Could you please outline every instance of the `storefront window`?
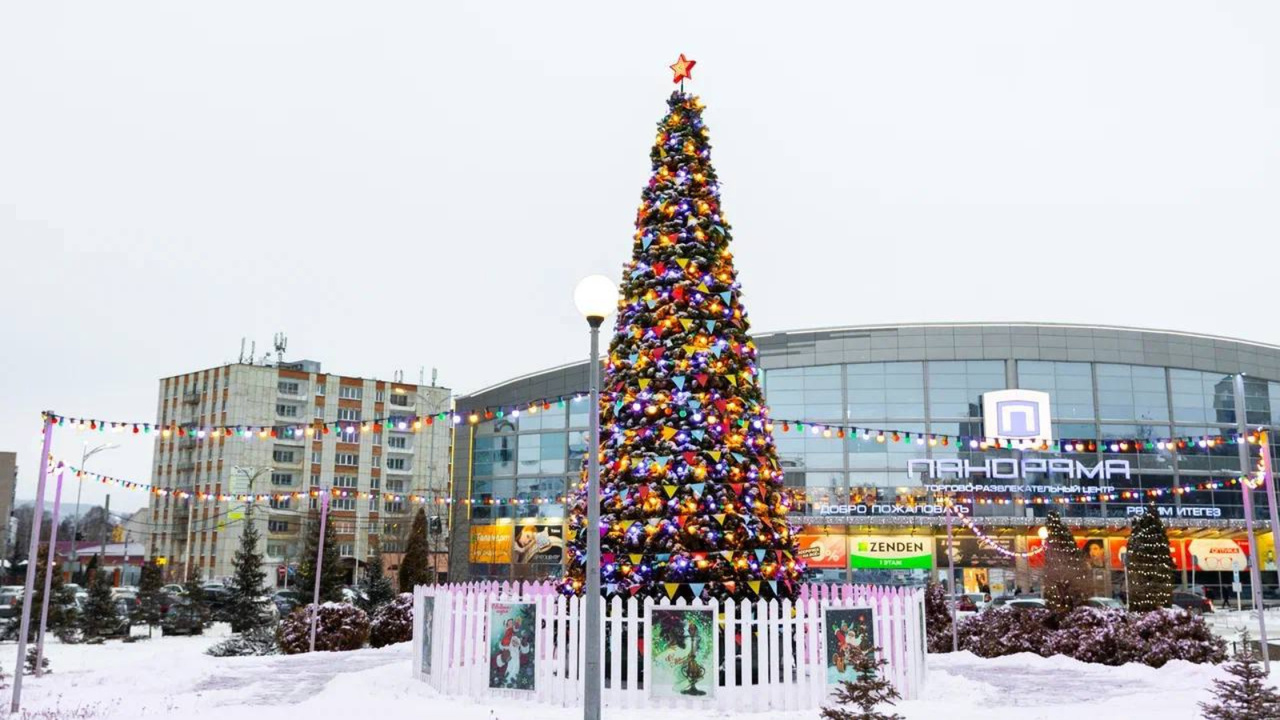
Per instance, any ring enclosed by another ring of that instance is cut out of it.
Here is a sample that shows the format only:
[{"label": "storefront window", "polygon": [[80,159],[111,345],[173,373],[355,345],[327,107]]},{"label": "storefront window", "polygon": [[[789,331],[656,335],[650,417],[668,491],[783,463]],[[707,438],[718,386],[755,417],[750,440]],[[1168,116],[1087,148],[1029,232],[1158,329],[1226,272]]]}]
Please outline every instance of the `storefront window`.
[{"label": "storefront window", "polygon": [[930,418],[975,418],[982,416],[981,397],[983,393],[1006,388],[1004,361],[930,361],[928,365],[929,390],[928,394]]},{"label": "storefront window", "polygon": [[842,404],[841,367],[836,365],[791,369],[769,370],[766,379],[766,401],[770,408],[772,417],[779,419],[839,422],[843,420]]},{"label": "storefront window", "polygon": [[476,477],[509,476],[515,473],[515,451],[516,435],[497,435],[495,436],[479,436],[475,438],[473,475]]},{"label": "storefront window", "polygon": [[923,374],[923,364],[919,362],[895,362],[891,363],[866,363],[846,366],[848,389],[848,410],[850,420],[916,419],[925,417]]},{"label": "storefront window", "polygon": [[1091,420],[1095,418],[1093,395],[1092,371],[1089,363],[1034,361],[1018,361],[1019,388],[1048,392],[1051,399],[1051,412],[1054,419],[1075,420]]},{"label": "storefront window", "polygon": [[567,454],[566,446],[567,438],[565,433],[536,433],[519,435],[519,475],[528,475],[556,473],[565,473]]},{"label": "storefront window", "polygon": [[1136,420],[1169,421],[1169,402],[1164,368],[1132,365],[1098,364],[1096,367],[1101,418],[1105,420]]}]

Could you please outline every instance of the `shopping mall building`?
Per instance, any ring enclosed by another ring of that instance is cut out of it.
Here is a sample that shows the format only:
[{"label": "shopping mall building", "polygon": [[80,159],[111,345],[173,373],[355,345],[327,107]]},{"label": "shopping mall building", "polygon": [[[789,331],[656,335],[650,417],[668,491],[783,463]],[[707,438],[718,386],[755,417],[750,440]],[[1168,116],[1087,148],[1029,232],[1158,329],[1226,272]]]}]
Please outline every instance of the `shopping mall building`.
[{"label": "shopping mall building", "polygon": [[[799,501],[792,521],[801,527],[800,547],[815,578],[919,582],[955,563],[957,577],[971,591],[1009,592],[1038,587],[1038,531],[1050,509],[1061,511],[1091,559],[1097,593],[1119,592],[1129,521],[1153,503],[1169,529],[1176,564],[1186,583],[1204,585],[1213,596],[1231,598],[1232,564],[1247,558],[1236,409],[1236,374],[1243,373],[1243,404],[1249,431],[1280,426],[1280,346],[1168,331],[1052,324],[966,323],[851,327],[755,335],[779,456]],[[537,578],[558,574],[563,553],[564,498],[578,478],[588,418],[585,362],[518,377],[456,400],[461,414],[477,413],[478,422],[458,425],[453,466],[452,580]],[[1264,497],[1256,492],[1264,570],[1275,570]],[[948,498],[959,511],[951,544],[941,508]],[[1260,447],[1246,443],[1253,466]],[[1264,574],[1264,585],[1275,584],[1273,572]]]}]

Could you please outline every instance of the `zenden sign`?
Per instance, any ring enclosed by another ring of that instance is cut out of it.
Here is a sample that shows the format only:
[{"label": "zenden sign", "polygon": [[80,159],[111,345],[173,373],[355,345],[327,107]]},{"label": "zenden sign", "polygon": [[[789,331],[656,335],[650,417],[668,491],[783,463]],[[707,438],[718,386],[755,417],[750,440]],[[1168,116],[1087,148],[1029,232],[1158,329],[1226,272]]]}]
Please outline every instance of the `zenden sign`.
[{"label": "zenden sign", "polygon": [[933,537],[903,536],[859,535],[850,538],[849,564],[852,569],[931,569],[934,550]]}]

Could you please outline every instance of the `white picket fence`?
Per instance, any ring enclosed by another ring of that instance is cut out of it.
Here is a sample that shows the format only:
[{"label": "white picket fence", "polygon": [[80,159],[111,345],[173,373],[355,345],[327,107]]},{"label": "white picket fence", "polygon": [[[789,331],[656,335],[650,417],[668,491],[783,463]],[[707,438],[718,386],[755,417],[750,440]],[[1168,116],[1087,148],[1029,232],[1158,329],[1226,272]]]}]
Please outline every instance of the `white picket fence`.
[{"label": "white picket fence", "polygon": [[[744,712],[812,709],[823,705],[832,689],[827,680],[825,610],[870,607],[874,612],[874,643],[888,662],[884,672],[905,699],[918,698],[926,678],[923,590],[862,585],[805,585],[795,601],[777,601],[692,603],[613,598],[606,602],[602,618],[604,706],[615,708],[708,708]],[[549,583],[467,583],[415,587],[414,675],[444,693],[478,698],[501,696],[525,698],[566,708],[582,703],[584,659],[581,598],[559,595]],[[719,667],[707,675],[716,688],[704,698],[655,698],[645,678],[653,678],[645,637],[652,608],[663,607],[713,607],[719,619],[715,633]],[[490,690],[489,605],[495,602],[533,602],[538,618],[534,644],[534,687],[533,691]],[[426,606],[430,605],[430,644],[424,652]]]}]

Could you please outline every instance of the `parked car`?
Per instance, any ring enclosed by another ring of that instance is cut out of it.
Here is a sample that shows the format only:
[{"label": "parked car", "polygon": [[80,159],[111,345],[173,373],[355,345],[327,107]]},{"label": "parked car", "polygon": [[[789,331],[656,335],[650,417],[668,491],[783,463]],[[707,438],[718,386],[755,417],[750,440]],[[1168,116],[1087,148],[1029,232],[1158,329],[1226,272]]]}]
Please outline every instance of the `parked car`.
[{"label": "parked car", "polygon": [[1046,609],[1047,605],[1043,598],[1032,596],[1020,596],[1006,603],[1006,606],[1016,609]]},{"label": "parked car", "polygon": [[1095,596],[1085,601],[1085,606],[1103,609],[1118,609],[1122,610],[1126,607],[1124,603],[1114,598]]},{"label": "parked car", "polygon": [[958,612],[977,612],[978,609],[971,596],[967,594],[954,595],[953,601]]},{"label": "parked car", "polygon": [[174,596],[186,595],[186,591],[183,585],[177,584],[168,584],[161,587],[161,592]]},{"label": "parked car", "polygon": [[1172,598],[1173,604],[1189,611],[1194,614],[1214,613],[1214,608],[1212,602],[1205,595],[1184,591],[1175,591]]},{"label": "parked car", "polygon": [[276,604],[272,596],[259,596],[255,601],[260,614],[268,623],[273,624],[277,623],[281,615]]},{"label": "parked car", "polygon": [[170,605],[161,620],[161,635],[202,635],[207,618],[203,616],[189,599],[181,598]]},{"label": "parked car", "polygon": [[1012,601],[1018,599],[1023,596],[1011,595],[1001,595],[993,598],[987,607],[1001,607],[1006,605]]},{"label": "parked car", "polygon": [[363,592],[356,588],[348,587],[341,588],[341,594],[344,602],[358,605],[362,601],[367,600],[367,596]]},{"label": "parked car", "polygon": [[303,603],[302,597],[297,591],[290,589],[284,589],[276,591],[273,595],[272,599],[277,609],[279,616],[283,617],[289,614],[297,607]]},{"label": "parked car", "polygon": [[209,609],[211,616],[214,621],[228,621],[229,617],[227,613],[231,595],[230,591],[223,586],[213,586],[205,585],[204,590],[205,602]]},{"label": "parked car", "polygon": [[6,619],[14,617],[18,617],[21,613],[21,606],[24,586],[4,586],[0,588],[0,619]]}]

